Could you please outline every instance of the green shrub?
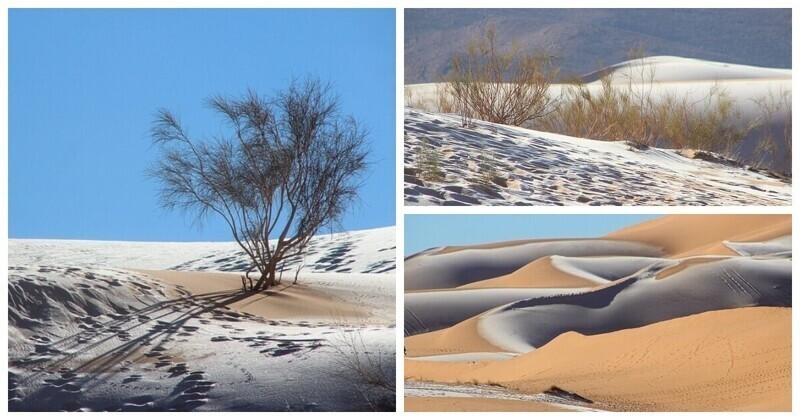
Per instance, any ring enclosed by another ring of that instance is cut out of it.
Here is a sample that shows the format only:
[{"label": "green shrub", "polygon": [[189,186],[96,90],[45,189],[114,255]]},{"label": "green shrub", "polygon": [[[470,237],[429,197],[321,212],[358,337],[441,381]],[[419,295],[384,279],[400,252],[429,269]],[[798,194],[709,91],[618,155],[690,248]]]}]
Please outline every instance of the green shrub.
[{"label": "green shrub", "polygon": [[427,181],[436,182],[440,182],[445,179],[445,175],[441,168],[440,162],[441,160],[441,154],[428,140],[423,138],[421,142],[418,156],[416,161],[417,165],[417,172],[420,178]]}]

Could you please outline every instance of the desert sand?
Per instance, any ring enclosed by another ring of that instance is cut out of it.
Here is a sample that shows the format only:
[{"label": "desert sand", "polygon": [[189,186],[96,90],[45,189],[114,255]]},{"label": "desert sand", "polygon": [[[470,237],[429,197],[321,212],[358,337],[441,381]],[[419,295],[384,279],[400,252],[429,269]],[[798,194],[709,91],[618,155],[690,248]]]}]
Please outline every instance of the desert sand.
[{"label": "desert sand", "polygon": [[[479,280],[448,290],[414,290],[406,293],[406,350],[405,378],[413,384],[424,381],[462,386],[493,385],[534,397],[556,387],[589,400],[592,409],[623,411],[791,411],[791,217],[787,215],[676,215],[656,219],[612,233],[603,238],[642,244],[643,249],[660,249],[659,257],[618,255],[572,257],[531,255],[533,261],[512,274]],[[490,305],[500,289],[521,293],[527,287],[533,295],[494,306],[450,326],[439,328],[442,318],[480,307],[482,292]],[[438,395],[413,395],[412,403],[419,410],[456,409],[463,397],[431,402]],[[428,293],[451,297],[440,308],[419,304]],[[464,402],[464,410],[478,409],[502,402]],[[444,262],[438,273],[453,265],[453,257],[447,261],[431,259],[428,264]],[[458,294],[468,291],[473,294],[459,303]],[[424,259],[431,255],[418,255],[405,260]]]},{"label": "desert sand", "polygon": [[[394,406],[394,390],[375,385],[375,377],[394,385],[395,323],[394,227],[313,237],[307,258],[291,261],[285,267],[282,284],[263,293],[242,292],[240,274],[247,261],[234,243],[138,243],[82,241],[9,240],[9,410],[14,411],[332,411],[391,410]],[[374,373],[369,379],[358,371]]]},{"label": "desert sand", "polygon": [[491,398],[465,397],[405,397],[405,411],[412,412],[502,412],[551,412],[570,411],[553,405],[532,401],[508,400],[499,400]]}]

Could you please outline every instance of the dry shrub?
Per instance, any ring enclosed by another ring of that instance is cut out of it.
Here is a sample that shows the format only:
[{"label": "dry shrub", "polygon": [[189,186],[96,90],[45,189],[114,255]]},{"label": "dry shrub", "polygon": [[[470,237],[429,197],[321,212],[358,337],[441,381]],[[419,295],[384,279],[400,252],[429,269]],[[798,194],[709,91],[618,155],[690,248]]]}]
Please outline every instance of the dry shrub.
[{"label": "dry shrub", "polygon": [[722,153],[733,156],[752,127],[743,122],[740,111],[727,91],[718,84],[714,84],[707,93],[698,99],[693,99],[688,95],[679,98],[675,93],[664,94],[661,98],[654,97],[655,73],[654,67],[646,65],[644,51],[640,46],[629,52],[628,70],[622,82],[616,81],[610,72],[600,77],[600,87],[593,90],[582,82],[575,82],[563,88],[560,102],[553,113],[546,120],[544,126],[546,130],[576,137],[613,141],[627,141],[640,148],[658,145],[680,149],[689,148]]},{"label": "dry shrub", "polygon": [[465,125],[473,118],[496,123],[518,126],[532,125],[539,119],[551,112],[555,104],[555,100],[549,96],[548,90],[551,82],[557,73],[554,55],[549,51],[533,53],[524,52],[516,42],[508,50],[501,50],[497,43],[495,30],[491,25],[483,36],[472,40],[464,53],[455,55],[451,59],[452,70],[446,78],[445,93],[451,97]]},{"label": "dry shrub", "polygon": [[455,99],[448,92],[447,85],[443,84],[436,84],[436,110],[439,112],[451,114],[457,112],[458,108]]},{"label": "dry shrub", "polygon": [[[546,130],[576,137],[614,141],[628,141],[640,146],[653,146],[658,136],[659,121],[653,111],[656,107],[652,93],[655,75],[653,67],[645,66],[645,55],[643,47],[637,46],[628,52],[628,70],[625,84],[616,84],[612,72],[607,72],[600,77],[600,90],[594,94],[586,84],[579,80],[572,83],[563,88],[561,98],[553,114],[546,119],[544,126]],[[633,77],[638,67],[638,81]]]},{"label": "dry shrub", "polygon": [[[772,162],[774,167],[785,173],[791,173],[792,159],[792,99],[791,90],[782,90],[776,94],[770,91],[769,94],[751,100],[756,104],[759,114],[758,124],[754,129],[757,139],[755,154],[761,166],[766,162]],[[782,124],[778,121],[781,117],[785,118]]]},{"label": "dry shrub", "polygon": [[[360,329],[356,328],[351,324],[344,322],[341,317],[333,316],[335,323],[340,329],[340,333],[328,340],[335,352],[335,356],[332,361],[336,365],[332,373],[340,372],[348,375],[354,388],[361,396],[371,409],[375,411],[394,411],[396,395],[396,359],[394,351],[383,349],[374,345],[368,346]],[[363,320],[355,323],[355,325],[367,325]]]},{"label": "dry shrub", "polygon": [[649,96],[643,99],[630,88],[622,89],[615,87],[610,74],[602,76],[600,91],[594,94],[585,84],[574,84],[563,88],[561,100],[554,113],[545,121],[544,128],[550,131],[577,137],[599,140],[618,141],[629,141],[645,145],[652,145],[656,139],[658,122],[650,111],[654,106]]},{"label": "dry shrub", "polygon": [[674,95],[666,95],[659,104],[657,111],[657,117],[660,121],[661,129],[660,136],[669,142],[670,147],[682,149],[692,149],[719,152],[729,156],[735,156],[741,143],[747,135],[751,127],[742,121],[741,114],[734,101],[726,90],[715,84],[710,88],[708,93],[698,100],[692,100],[687,97],[678,98]]}]

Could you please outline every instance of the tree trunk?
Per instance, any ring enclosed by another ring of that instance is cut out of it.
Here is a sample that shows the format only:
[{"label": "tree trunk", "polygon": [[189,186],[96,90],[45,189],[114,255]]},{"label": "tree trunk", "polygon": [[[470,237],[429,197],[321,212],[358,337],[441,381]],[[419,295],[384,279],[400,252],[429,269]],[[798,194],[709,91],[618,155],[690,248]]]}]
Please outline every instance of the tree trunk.
[{"label": "tree trunk", "polygon": [[271,261],[267,263],[261,277],[252,290],[255,291],[261,291],[266,290],[276,285],[275,273],[277,265],[275,262]]},{"label": "tree trunk", "polygon": [[[257,267],[254,265],[248,269],[242,279],[243,289],[243,290],[247,291],[248,290],[254,290],[254,287],[253,280],[250,276],[250,273]],[[249,284],[249,289],[247,288],[246,279]]]}]

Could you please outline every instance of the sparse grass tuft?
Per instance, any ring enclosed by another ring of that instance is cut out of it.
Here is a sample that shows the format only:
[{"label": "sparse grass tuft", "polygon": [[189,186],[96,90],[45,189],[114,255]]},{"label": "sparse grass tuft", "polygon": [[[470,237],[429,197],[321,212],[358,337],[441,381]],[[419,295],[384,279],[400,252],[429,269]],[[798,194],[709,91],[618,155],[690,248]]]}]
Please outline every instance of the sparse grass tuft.
[{"label": "sparse grass tuft", "polygon": [[422,138],[416,162],[417,164],[417,172],[420,178],[427,181],[436,182],[444,181],[445,175],[441,168],[441,152],[437,150],[433,144],[426,139]]},{"label": "sparse grass tuft", "polygon": [[479,171],[478,178],[479,184],[487,188],[491,189],[495,187],[495,179],[498,177],[497,168],[498,163],[494,156],[494,153],[487,148],[482,144],[479,155],[478,170]]}]

